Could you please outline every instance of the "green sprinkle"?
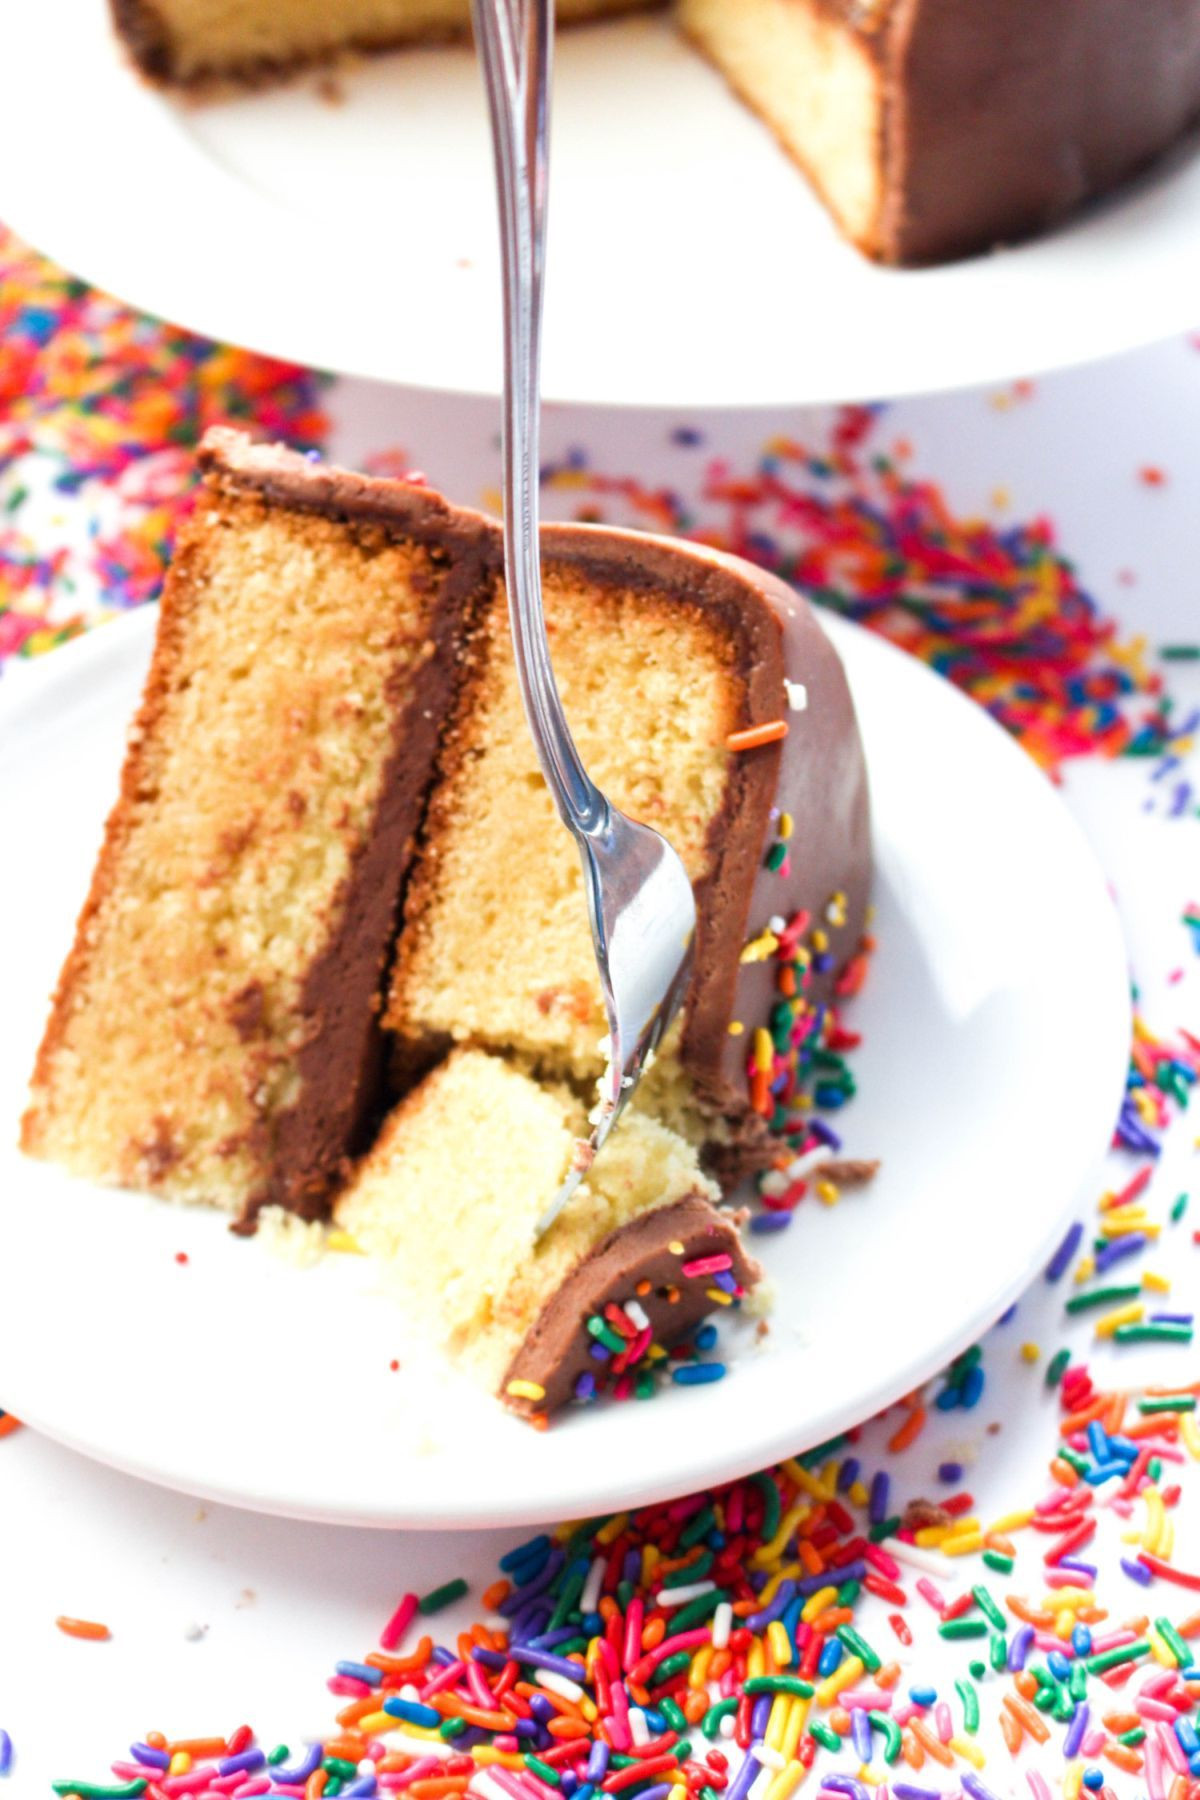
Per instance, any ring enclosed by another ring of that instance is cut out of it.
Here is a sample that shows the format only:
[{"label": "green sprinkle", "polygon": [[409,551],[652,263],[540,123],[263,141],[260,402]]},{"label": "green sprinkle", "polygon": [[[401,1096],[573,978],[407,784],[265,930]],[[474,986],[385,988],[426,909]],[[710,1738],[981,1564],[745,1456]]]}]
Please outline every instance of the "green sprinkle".
[{"label": "green sprinkle", "polygon": [[523,1758],[524,1764],[529,1771],[534,1773],[543,1781],[556,1788],[561,1785],[561,1774],[555,1768],[534,1755],[527,1753]]},{"label": "green sprinkle", "polygon": [[940,1623],[938,1627],[939,1636],[947,1640],[960,1640],[981,1638],[988,1635],[988,1627],[984,1621],[966,1618],[957,1618]]},{"label": "green sprinkle", "polygon": [[326,1757],[322,1765],[329,1774],[336,1777],[340,1780],[350,1779],[357,1774],[357,1765],[342,1758],[332,1757]]},{"label": "green sprinkle", "polygon": [[459,1736],[463,1730],[467,1729],[466,1721],[460,1718],[445,1718],[438,1727],[439,1734],[444,1740],[449,1741]]},{"label": "green sprinkle", "polygon": [[817,1742],[825,1748],[834,1752],[840,1751],[842,1744],[842,1740],[827,1724],[818,1720],[808,1726],[809,1735]]},{"label": "green sprinkle", "polygon": [[700,1791],[700,1800],[720,1800],[720,1796],[717,1794],[716,1790],[709,1785],[704,1785]]},{"label": "green sprinkle", "polygon": [[1144,1727],[1137,1726],[1124,1733],[1118,1735],[1117,1742],[1130,1747],[1135,1747],[1145,1740],[1146,1734]]},{"label": "green sprinkle", "polygon": [[469,1590],[467,1581],[462,1578],[456,1578],[431,1591],[418,1601],[418,1609],[421,1615],[426,1616],[434,1614],[467,1594]]},{"label": "green sprinkle", "polygon": [[764,1514],[761,1530],[762,1537],[768,1542],[773,1539],[778,1529],[781,1517],[781,1500],[777,1484],[765,1472],[754,1475],[751,1483],[762,1495],[764,1506]]},{"label": "green sprinkle", "polygon": [[869,1528],[868,1536],[870,1541],[877,1543],[896,1533],[902,1526],[902,1515],[894,1515]]},{"label": "green sprinkle", "polygon": [[1172,1223],[1179,1223],[1185,1214],[1189,1203],[1189,1195],[1184,1191],[1178,1195],[1171,1208],[1169,1216]]},{"label": "green sprinkle", "polygon": [[1003,1673],[1007,1667],[1008,1649],[1007,1636],[1003,1633],[994,1633],[989,1641],[989,1661],[994,1672]]},{"label": "green sprinkle", "polygon": [[1184,644],[1166,644],[1159,647],[1159,659],[1170,662],[1184,662],[1200,660],[1200,645]]},{"label": "green sprinkle", "polygon": [[1127,1301],[1139,1297],[1142,1291],[1139,1283],[1110,1285],[1073,1295],[1065,1303],[1065,1310],[1071,1314],[1077,1314],[1092,1308]]},{"label": "green sprinkle", "polygon": [[1155,1628],[1163,1642],[1169,1649],[1179,1669],[1191,1666],[1192,1659],[1186,1643],[1171,1622],[1166,1617],[1160,1617],[1154,1620]]},{"label": "green sprinkle", "polygon": [[1071,1665],[1067,1683],[1068,1693],[1076,1703],[1087,1698],[1087,1671],[1081,1663],[1076,1662]]},{"label": "green sprinkle", "polygon": [[146,1778],[138,1777],[122,1785],[99,1785],[82,1781],[58,1781],[51,1784],[55,1792],[61,1796],[76,1796],[80,1800],[134,1800],[144,1793],[148,1784]]},{"label": "green sprinkle", "polygon": [[780,841],[773,844],[766,857],[766,868],[772,872],[777,871],[787,856],[787,846],[785,842]]},{"label": "green sprinkle", "polygon": [[1169,1397],[1145,1399],[1138,1401],[1138,1408],[1141,1413],[1145,1414],[1191,1412],[1196,1410],[1197,1400],[1195,1395],[1182,1395]]},{"label": "green sprinkle", "polygon": [[1050,1388],[1054,1388],[1058,1386],[1070,1362],[1071,1352],[1069,1348],[1063,1348],[1057,1352],[1048,1364],[1045,1374],[1045,1385]]},{"label": "green sprinkle", "polygon": [[669,1696],[664,1696],[657,1704],[657,1710],[663,1715],[671,1729],[680,1734],[686,1733],[689,1728],[687,1719],[675,1699]]},{"label": "green sprinkle", "polygon": [[672,1748],[671,1754],[677,1757],[682,1764],[691,1754],[693,1746],[689,1739],[684,1738]]},{"label": "green sprinkle", "polygon": [[1057,1685],[1040,1687],[1033,1699],[1033,1704],[1036,1709],[1044,1713],[1056,1712],[1062,1697]]},{"label": "green sprinkle", "polygon": [[673,1570],[665,1577],[662,1586],[666,1589],[688,1584],[708,1574],[714,1560],[713,1551],[705,1550],[701,1555],[683,1567]]},{"label": "green sprinkle", "polygon": [[996,1572],[1007,1575],[1012,1572],[1014,1565],[1014,1558],[994,1549],[988,1549],[983,1552],[982,1559],[986,1566]]},{"label": "green sprinkle", "polygon": [[333,1776],[329,1780],[323,1790],[323,1794],[330,1800],[335,1800],[342,1794],[342,1782],[339,1777]]},{"label": "green sprinkle", "polygon": [[672,1629],[672,1634],[696,1628],[707,1621],[721,1603],[729,1598],[728,1590],[723,1588],[714,1588],[711,1593],[698,1596],[675,1613]]},{"label": "green sprinkle", "polygon": [[1078,1474],[1086,1475],[1090,1469],[1086,1458],[1066,1445],[1059,1445],[1057,1452],[1058,1456],[1069,1464]]},{"label": "green sprinkle", "polygon": [[900,1729],[888,1714],[880,1711],[870,1710],[868,1714],[868,1719],[872,1727],[884,1736],[884,1757],[887,1764],[894,1764],[901,1752],[902,1744],[902,1735]]},{"label": "green sprinkle", "polygon": [[973,1598],[989,1623],[998,1631],[1004,1631],[1006,1627],[1006,1618],[987,1588],[982,1585],[976,1585],[972,1590]]},{"label": "green sprinkle", "polygon": [[1096,1674],[1125,1662],[1138,1660],[1150,1651],[1149,1641],[1140,1639],[1133,1643],[1090,1656],[1084,1660],[1084,1665],[1089,1673]]},{"label": "green sprinkle", "polygon": [[882,1666],[882,1659],[858,1632],[850,1624],[837,1627],[836,1636],[850,1654],[859,1658],[869,1672],[874,1673]]},{"label": "green sprinkle", "polygon": [[582,1591],[590,1567],[588,1559],[581,1558],[568,1567],[553,1611],[545,1629],[552,1632],[562,1628],[567,1622]]},{"label": "green sprinkle", "polygon": [[1140,1324],[1130,1323],[1117,1326],[1113,1334],[1116,1341],[1122,1343],[1149,1342],[1153,1341],[1191,1343],[1193,1338],[1193,1327],[1187,1324],[1145,1322]]},{"label": "green sprinkle", "polygon": [[955,1688],[963,1708],[964,1727],[968,1734],[975,1735],[980,1721],[980,1711],[978,1695],[974,1687],[968,1680],[956,1679]]},{"label": "green sprinkle", "polygon": [[268,1765],[273,1766],[285,1761],[290,1753],[288,1745],[280,1743],[270,1752],[266,1758]]},{"label": "green sprinkle", "polygon": [[749,1695],[766,1694],[785,1694],[800,1698],[812,1698],[814,1691],[813,1684],[803,1678],[783,1675],[752,1677],[743,1683],[743,1692]]},{"label": "green sprinkle", "polygon": [[736,1698],[725,1698],[713,1704],[704,1716],[701,1725],[702,1734],[707,1738],[714,1739],[718,1736],[720,1723],[726,1717],[736,1712],[739,1703]]},{"label": "green sprinkle", "polygon": [[710,1504],[694,1516],[680,1535],[679,1546],[685,1550],[692,1548],[702,1540],[716,1525],[716,1513]]},{"label": "green sprinkle", "polygon": [[968,1663],[969,1672],[972,1678],[977,1681],[982,1680],[987,1676],[987,1666],[981,1661],[974,1659]]},{"label": "green sprinkle", "polygon": [[854,1580],[848,1580],[838,1590],[835,1603],[837,1607],[852,1607],[856,1602],[861,1591],[861,1582]]},{"label": "green sprinkle", "polygon": [[637,1377],[634,1390],[634,1399],[639,1400],[647,1400],[653,1398],[657,1390],[654,1374],[650,1370],[646,1370]]},{"label": "green sprinkle", "polygon": [[609,1767],[611,1771],[623,1768],[636,1766],[640,1762],[640,1758],[622,1753],[614,1752],[610,1758]]},{"label": "green sprinkle", "polygon": [[627,1347],[626,1340],[612,1329],[603,1318],[597,1315],[591,1315],[587,1321],[587,1330],[596,1339],[616,1355],[622,1353]]},{"label": "green sprinkle", "polygon": [[624,1579],[618,1583],[617,1594],[618,1603],[623,1611],[627,1610],[629,1605],[635,1594],[636,1590],[634,1583]]},{"label": "green sprinkle", "polygon": [[688,1670],[692,1659],[692,1653],[688,1651],[678,1651],[664,1659],[656,1668],[651,1679],[651,1684],[657,1686],[671,1680],[677,1675]]},{"label": "green sprinkle", "polygon": [[948,1380],[953,1384],[957,1384],[978,1365],[982,1358],[982,1347],[976,1343],[960,1355],[952,1364],[948,1373]]}]

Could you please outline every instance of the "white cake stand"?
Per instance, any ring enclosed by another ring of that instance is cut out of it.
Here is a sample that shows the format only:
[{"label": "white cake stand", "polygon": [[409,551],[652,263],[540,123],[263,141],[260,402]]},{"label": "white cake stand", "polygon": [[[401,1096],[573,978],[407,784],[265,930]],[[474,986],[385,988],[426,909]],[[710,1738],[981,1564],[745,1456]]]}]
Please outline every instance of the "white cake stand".
[{"label": "white cake stand", "polygon": [[[880,398],[1007,379],[1098,357],[1191,327],[1200,306],[1200,159],[1186,146],[1145,179],[1046,239],[950,267],[920,272],[881,271],[847,248],[773,139],[660,17],[563,32],[559,49],[545,390],[550,399],[625,405],[742,407]],[[138,80],[111,34],[105,0],[61,0],[7,10],[0,33],[6,81],[0,120],[0,218],[66,267],[142,308],[216,337],[333,370],[454,392],[499,391],[499,290],[491,177],[481,89],[469,47],[411,51],[371,61],[338,80],[339,104],[317,79],[207,105],[167,101]]]}]

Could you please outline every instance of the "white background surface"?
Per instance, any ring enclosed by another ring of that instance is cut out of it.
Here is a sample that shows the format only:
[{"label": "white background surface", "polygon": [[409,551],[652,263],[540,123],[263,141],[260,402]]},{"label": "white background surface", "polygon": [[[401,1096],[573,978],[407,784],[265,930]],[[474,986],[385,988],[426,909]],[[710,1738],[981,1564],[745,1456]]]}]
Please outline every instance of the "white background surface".
[{"label": "white background surface", "polygon": [[[1191,145],[1141,183],[1047,239],[944,269],[879,270],[846,245],[774,139],[662,18],[635,18],[560,34],[545,346],[545,393],[558,398],[618,404],[765,405],[924,392],[1077,362],[1187,327],[1200,283],[1200,158]],[[168,102],[142,84],[121,57],[98,0],[46,0],[4,11],[5,106],[0,111],[0,190],[6,221],[36,246],[114,294],[197,330],[334,370],[464,392],[494,391],[500,374],[499,295],[491,175],[481,88],[467,47],[418,50],[374,60],[340,78],[341,104],[321,98],[318,81],[200,106]],[[48,105],[63,127],[59,153],[40,154]]]},{"label": "white background surface", "polygon": [[[408,1584],[426,1589],[454,1572],[469,1575],[477,1594],[492,1576],[496,1554],[519,1534],[410,1535],[312,1527],[197,1505],[97,1467],[24,1431],[0,1443],[0,1556],[3,1560],[3,1623],[0,1627],[0,1719],[17,1741],[16,1795],[41,1794],[50,1775],[103,1775],[108,1758],[149,1727],[181,1732],[229,1730],[247,1716],[267,1741],[325,1730],[334,1709],[321,1684],[336,1658],[361,1654]],[[1200,356],[1180,342],[1117,363],[1051,380],[1029,401],[986,392],[898,407],[887,433],[912,440],[915,468],[943,482],[955,507],[1023,519],[1045,509],[1104,607],[1156,641],[1197,638]],[[1196,824],[1143,810],[1152,793],[1146,764],[1078,765],[1066,790],[1114,881],[1146,1010],[1162,1031],[1200,1020],[1196,958],[1178,915],[1197,894]],[[1061,1328],[1061,1289],[1049,1289],[1035,1272],[1016,1319],[986,1340],[986,1396],[974,1414],[948,1414],[890,1467],[900,1495],[936,1492],[935,1466],[945,1454],[962,1458],[985,1519],[1038,1494],[1055,1435],[1056,1409],[1017,1352],[1022,1339],[1090,1354],[1087,1327]],[[395,441],[465,500],[494,480],[493,409],[354,387],[337,394],[342,443],[352,452]],[[628,425],[568,408],[549,422],[554,450],[584,441],[598,464],[695,489],[696,455],[667,446],[668,416]],[[709,447],[742,466],[773,429],[801,432],[816,421],[784,414],[691,420],[706,429]],[[1116,1352],[1093,1359],[1101,1377],[1124,1383],[1200,1374],[1191,1351]],[[945,1681],[967,1659],[941,1644],[915,1601],[913,1678]],[[1157,1209],[1188,1184],[1197,1120],[1182,1120],[1151,1194]],[[1200,1302],[1190,1220],[1157,1262],[1175,1277],[1174,1299],[1185,1309]],[[312,1456],[355,1455],[339,1441],[337,1393],[312,1410]],[[115,1635],[109,1645],[76,1644],[53,1629],[57,1612],[107,1619]],[[1003,1796],[1025,1787],[1000,1749],[982,1775]],[[1181,703],[1200,700],[1200,680],[1181,667],[1170,678]],[[1178,1561],[1196,1566],[1196,1522],[1181,1521]],[[941,1127],[934,1095],[912,1128],[933,1138]],[[1151,489],[1137,475],[1147,463],[1164,469],[1165,483]],[[1063,1081],[1070,1081],[1070,1022],[1066,1022]],[[1062,1766],[1056,1755],[1040,1764],[1053,1782]],[[1111,1569],[1117,1555],[1110,1535],[1102,1562]],[[552,505],[565,514],[573,497],[558,493]],[[200,1642],[187,1640],[194,1624],[209,1626]]]}]

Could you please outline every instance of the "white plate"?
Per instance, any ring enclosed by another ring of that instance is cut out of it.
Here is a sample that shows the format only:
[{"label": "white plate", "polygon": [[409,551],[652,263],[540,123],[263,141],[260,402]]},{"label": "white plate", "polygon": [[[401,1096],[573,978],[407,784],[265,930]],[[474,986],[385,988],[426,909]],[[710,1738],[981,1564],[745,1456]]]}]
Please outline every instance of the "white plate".
[{"label": "white plate", "polygon": [[334,1255],[304,1270],[227,1231],[223,1217],[77,1183],[10,1148],[45,1006],[87,879],[150,647],[154,615],[147,609],[29,667],[0,700],[0,941],[5,947],[0,1059],[0,1403],[52,1435],[117,1467],[208,1496],[279,1513],[369,1524],[478,1525],[573,1516],[703,1488],[827,1439],[925,1381],[994,1321],[1047,1260],[1108,1140],[1122,1087],[1130,1031],[1124,953],[1114,909],[1090,850],[1048,783],[986,716],[919,665],[860,629],[831,621],[858,704],[875,794],[879,955],[852,1019],[867,1038],[856,1058],[860,1096],[838,1117],[852,1153],[883,1157],[876,1183],[830,1210],[808,1201],[787,1233],[754,1240],[778,1294],[769,1335],[759,1344],[750,1325],[721,1327],[731,1371],[722,1383],[569,1414],[538,1435],[451,1372],[413,1356],[364,1259]]},{"label": "white plate", "polygon": [[[544,388],[550,399],[677,407],[766,405],[879,398],[1027,375],[1134,346],[1194,325],[1200,290],[1200,159],[1188,148],[1127,192],[1038,243],[948,268],[917,272],[880,271],[842,243],[801,177],[767,133],[663,19],[639,18],[560,34]],[[6,91],[0,114],[0,217],[67,267],[145,309],[211,335],[334,370],[451,391],[498,392],[500,327],[491,170],[480,85],[469,48],[412,51],[375,60],[342,79],[343,105],[319,98],[314,81],[205,106],[171,103],[142,85],[108,31],[106,0],[45,0],[6,8],[0,32]]]}]

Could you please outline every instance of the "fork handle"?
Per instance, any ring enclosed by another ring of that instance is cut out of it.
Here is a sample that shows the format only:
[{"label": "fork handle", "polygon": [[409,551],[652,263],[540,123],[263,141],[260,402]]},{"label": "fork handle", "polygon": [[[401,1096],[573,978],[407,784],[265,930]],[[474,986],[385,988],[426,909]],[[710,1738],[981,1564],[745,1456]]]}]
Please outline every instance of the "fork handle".
[{"label": "fork handle", "polygon": [[576,834],[592,835],[607,826],[608,804],[586,773],[566,721],[553,672],[544,620],[539,541],[539,386],[548,172],[549,96],[553,35],[552,0],[472,0],[475,33],[487,89],[499,205],[504,308],[503,488],[505,509],[505,568],[509,615],[521,695],[539,763],[564,823]]}]

